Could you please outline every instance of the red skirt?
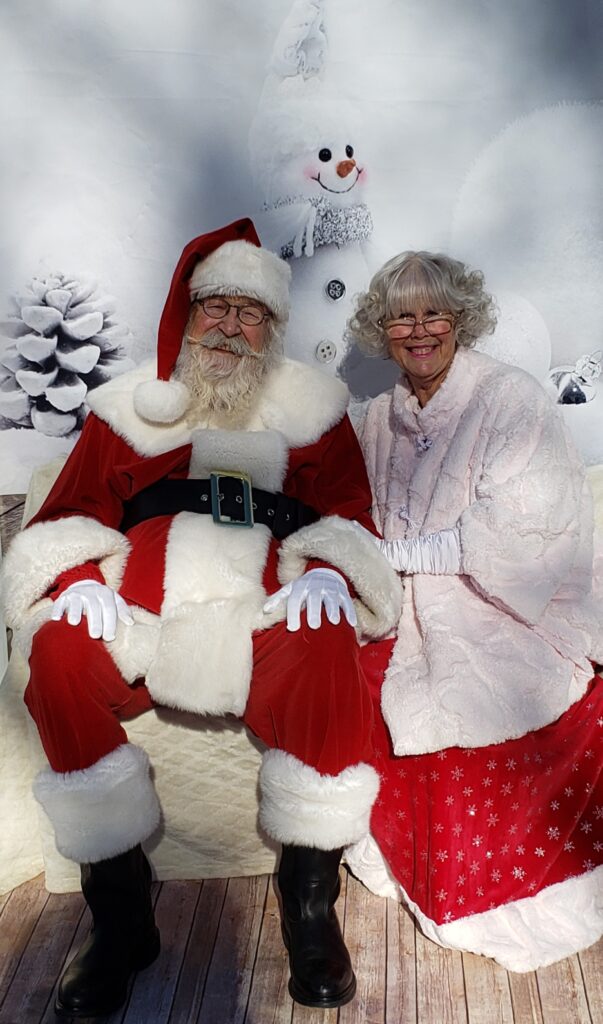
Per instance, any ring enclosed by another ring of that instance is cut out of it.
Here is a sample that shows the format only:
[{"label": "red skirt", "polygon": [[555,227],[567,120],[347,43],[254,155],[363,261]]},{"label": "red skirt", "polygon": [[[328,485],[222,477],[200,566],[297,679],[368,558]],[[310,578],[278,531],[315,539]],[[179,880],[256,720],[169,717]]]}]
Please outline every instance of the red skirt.
[{"label": "red skirt", "polygon": [[399,757],[393,754],[390,738],[380,710],[381,687],[393,645],[393,640],[364,647],[361,657],[375,706],[375,764],[383,783],[372,815],[371,830],[392,873],[412,901],[436,924],[443,924],[534,895],[546,887],[594,870],[603,860],[603,679],[595,674],[584,696],[554,723],[514,740],[475,749],[453,747],[434,753]]}]

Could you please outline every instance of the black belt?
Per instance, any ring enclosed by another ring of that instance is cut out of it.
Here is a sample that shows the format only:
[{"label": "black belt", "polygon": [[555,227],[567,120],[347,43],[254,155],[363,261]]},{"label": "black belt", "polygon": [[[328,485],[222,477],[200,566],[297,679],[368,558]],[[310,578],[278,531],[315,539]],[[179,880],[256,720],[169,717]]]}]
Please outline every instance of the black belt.
[{"label": "black belt", "polygon": [[166,515],[174,515],[183,511],[211,514],[215,522],[227,526],[250,527],[257,523],[269,526],[275,538],[282,540],[303,526],[316,521],[320,517],[314,509],[295,498],[289,497],[279,492],[273,493],[252,486],[249,478],[244,474],[215,472],[207,479],[166,479],[149,486],[124,504],[124,515],[119,529],[124,533],[146,519]]}]

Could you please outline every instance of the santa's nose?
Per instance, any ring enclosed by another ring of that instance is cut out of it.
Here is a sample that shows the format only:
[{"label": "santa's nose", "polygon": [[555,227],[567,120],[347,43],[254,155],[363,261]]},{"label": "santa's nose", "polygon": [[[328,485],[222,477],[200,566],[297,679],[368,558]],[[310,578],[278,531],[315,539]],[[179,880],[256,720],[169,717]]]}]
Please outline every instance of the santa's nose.
[{"label": "santa's nose", "polygon": [[337,175],[341,178],[347,177],[356,166],[356,161],[351,159],[339,162],[336,167]]}]

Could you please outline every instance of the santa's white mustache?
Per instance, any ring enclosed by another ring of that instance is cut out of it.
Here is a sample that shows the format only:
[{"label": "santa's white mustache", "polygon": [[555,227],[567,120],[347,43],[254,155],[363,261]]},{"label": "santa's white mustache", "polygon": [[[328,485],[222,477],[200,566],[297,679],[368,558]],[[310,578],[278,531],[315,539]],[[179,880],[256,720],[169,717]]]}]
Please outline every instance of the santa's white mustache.
[{"label": "santa's white mustache", "polygon": [[253,358],[260,359],[264,357],[265,351],[254,351],[242,336],[236,336],[229,339],[218,330],[213,330],[206,333],[201,340],[185,334],[185,339],[192,345],[199,345],[211,350],[216,349],[220,349],[231,353],[238,356],[248,356]]}]

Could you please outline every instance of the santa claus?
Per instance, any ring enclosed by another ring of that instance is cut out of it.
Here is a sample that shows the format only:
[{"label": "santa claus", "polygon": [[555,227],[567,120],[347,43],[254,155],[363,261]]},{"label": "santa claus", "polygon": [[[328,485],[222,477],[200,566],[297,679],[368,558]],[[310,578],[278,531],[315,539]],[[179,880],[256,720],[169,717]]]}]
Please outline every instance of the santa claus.
[{"label": "santa claus", "polygon": [[82,865],[82,888],[93,915],[93,930],[60,981],[56,1010],[67,1017],[107,1014],[124,1002],[129,974],[152,963],[160,948],[150,897],[150,868],[140,845],[157,828],[160,812],[145,751],[129,743],[121,721],[158,704],[210,714],[237,714],[266,745],[260,777],[260,820],[266,832],[284,845],[278,877],[283,901],[283,932],[290,956],[292,997],[308,1006],[335,1007],[352,999],[356,983],[334,910],[342,848],[365,834],[379,779],[370,764],[371,704],[358,662],[358,636],[384,637],[401,612],[398,579],[370,539],[370,491],[358,445],[346,415],[347,393],[343,383],[282,357],[282,341],[288,314],[289,267],[261,246],[250,220],[242,220],[190,242],[178,263],[159,328],[157,366],[147,364],[96,389],[80,440],[40,512],[16,540],[3,563],[7,619],[29,656],[31,674],[25,700],[39,731],[50,766],[36,779],[35,794],[53,824],[59,851]]}]

